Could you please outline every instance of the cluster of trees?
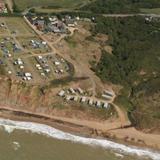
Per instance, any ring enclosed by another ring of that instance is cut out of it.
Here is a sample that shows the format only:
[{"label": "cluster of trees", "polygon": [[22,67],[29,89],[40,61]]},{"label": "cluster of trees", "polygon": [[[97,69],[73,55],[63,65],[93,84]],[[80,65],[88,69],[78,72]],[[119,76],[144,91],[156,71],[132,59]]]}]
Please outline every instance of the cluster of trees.
[{"label": "cluster of trees", "polygon": [[19,13],[23,11],[19,9],[15,2],[15,0],[12,0],[13,4],[13,12],[15,13]]},{"label": "cluster of trees", "polygon": [[96,1],[83,7],[82,10],[92,11],[94,13],[135,13],[140,12],[140,8],[156,8],[160,7],[160,1],[158,0],[96,0]]},{"label": "cluster of trees", "polygon": [[141,70],[146,70],[148,76],[152,76],[152,72],[156,72],[159,73],[160,64],[158,58],[160,55],[159,49],[160,43],[160,31],[159,27],[160,25],[160,21],[156,20],[152,20],[151,22],[146,21],[144,17],[117,18],[107,18],[101,17],[97,19],[97,24],[93,30],[93,34],[101,33],[109,35],[109,39],[110,39],[109,43],[113,48],[113,54],[107,54],[104,50],[100,62],[96,65],[95,70],[98,76],[103,80],[107,80],[111,81],[115,83],[132,86],[135,81],[141,80],[141,76],[138,75]]},{"label": "cluster of trees", "polygon": [[[98,64],[93,64],[93,69],[96,73],[104,82],[109,81],[113,82],[113,83],[122,85],[124,88],[121,95],[118,100],[123,106],[127,105],[129,112],[130,116],[135,116],[131,118],[135,120],[137,126],[147,127],[147,125],[144,126],[144,122],[147,122],[152,119],[154,123],[160,121],[160,116],[157,116],[157,109],[157,105],[153,106],[153,101],[151,100],[147,105],[142,103],[151,96],[151,97],[155,94],[160,94],[160,36],[160,19],[153,19],[149,21],[143,17],[139,17],[117,18],[108,18],[100,17],[96,19],[97,22],[95,26],[92,30],[93,36],[98,33],[107,34],[109,37],[109,41],[105,42],[112,46],[113,50],[112,54],[107,53],[106,51],[102,51],[102,56]],[[154,103],[158,103],[158,99],[154,98]],[[140,112],[142,118],[137,118]],[[145,113],[145,111],[149,110],[149,113]],[[152,122],[150,126],[154,125]],[[160,115],[159,111],[158,115]]]}]

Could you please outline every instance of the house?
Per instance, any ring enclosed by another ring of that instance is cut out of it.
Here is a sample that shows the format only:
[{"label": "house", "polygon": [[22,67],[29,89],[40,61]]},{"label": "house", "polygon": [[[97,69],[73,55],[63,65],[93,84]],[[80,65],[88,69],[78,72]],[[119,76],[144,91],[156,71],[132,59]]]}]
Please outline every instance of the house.
[{"label": "house", "polygon": [[42,18],[42,20],[37,20],[37,22],[35,23],[35,27],[36,26],[38,30],[44,30],[45,26],[45,22]]},{"label": "house", "polygon": [[65,24],[69,27],[75,27],[76,25],[75,20],[73,19],[65,19]]},{"label": "house", "polygon": [[46,30],[50,31],[48,32],[61,33],[66,33],[66,29],[63,23],[59,21],[55,21],[55,22],[50,23],[46,26]]},{"label": "house", "polygon": [[44,30],[45,26],[45,21],[43,17],[39,17],[35,16],[36,17],[28,17],[28,19],[32,24],[36,26],[38,30]]},{"label": "house", "polygon": [[50,22],[54,22],[58,20],[58,19],[55,15],[54,17],[50,17],[48,18]]},{"label": "house", "polygon": [[51,24],[49,24],[47,28],[47,29],[49,32],[60,33],[60,29],[56,26]]}]

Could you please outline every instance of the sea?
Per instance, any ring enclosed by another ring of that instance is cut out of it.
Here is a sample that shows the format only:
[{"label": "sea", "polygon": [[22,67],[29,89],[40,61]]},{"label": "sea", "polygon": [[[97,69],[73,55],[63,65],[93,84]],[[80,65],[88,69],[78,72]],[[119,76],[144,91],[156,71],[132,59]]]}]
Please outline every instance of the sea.
[{"label": "sea", "polygon": [[4,119],[0,119],[0,160],[160,160],[160,152],[128,145],[129,146],[122,144],[116,143],[112,141],[104,139],[97,139],[77,136],[69,133],[64,132],[43,124],[34,123],[30,122],[21,122]]}]

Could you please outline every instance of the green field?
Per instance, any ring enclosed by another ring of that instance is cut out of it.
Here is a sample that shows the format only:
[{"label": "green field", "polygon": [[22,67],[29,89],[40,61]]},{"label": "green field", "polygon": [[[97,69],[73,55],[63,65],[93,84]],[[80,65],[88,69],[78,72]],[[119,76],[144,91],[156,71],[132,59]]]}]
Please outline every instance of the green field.
[{"label": "green field", "polygon": [[16,32],[17,37],[18,36],[23,35],[23,36],[25,35],[29,36],[34,34],[34,33],[21,17],[9,17],[1,19],[6,23],[7,26],[11,33],[12,32]]},{"label": "green field", "polygon": [[21,11],[27,8],[34,7],[42,6],[46,7],[49,6],[55,8],[70,8],[79,7],[89,2],[89,0],[14,0],[15,4],[20,11],[21,9]]}]

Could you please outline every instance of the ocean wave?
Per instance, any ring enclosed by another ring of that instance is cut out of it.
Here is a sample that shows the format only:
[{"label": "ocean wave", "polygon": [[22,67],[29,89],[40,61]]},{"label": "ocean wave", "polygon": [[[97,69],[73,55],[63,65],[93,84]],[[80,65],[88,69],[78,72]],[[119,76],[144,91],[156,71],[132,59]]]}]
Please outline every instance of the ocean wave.
[{"label": "ocean wave", "polygon": [[13,143],[12,141],[13,147],[13,148],[15,151],[19,149],[21,147],[19,143],[19,142],[14,141]]},{"label": "ocean wave", "polygon": [[[4,126],[5,129],[7,129],[7,131],[13,131],[13,129],[24,130],[29,130],[35,133],[43,134],[48,136],[51,137],[62,140],[67,140],[79,143],[90,145],[99,146],[108,149],[112,149],[119,152],[133,155],[142,156],[150,158],[154,160],[160,160],[160,154],[159,152],[155,152],[151,150],[147,149],[142,149],[137,147],[124,145],[125,144],[120,144],[113,142],[109,140],[103,139],[99,139],[82,137],[78,136],[68,133],[58,130],[47,125],[37,123],[29,122],[23,122],[8,120],[4,119],[0,119],[0,126]],[[12,129],[9,129],[10,128]]]}]

